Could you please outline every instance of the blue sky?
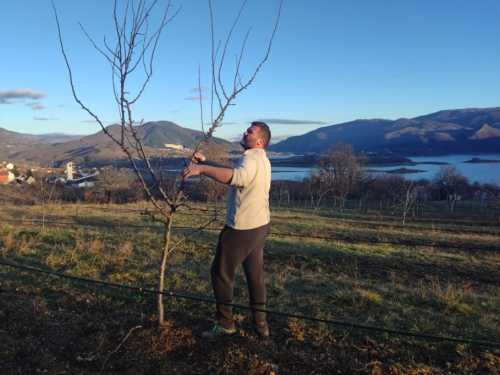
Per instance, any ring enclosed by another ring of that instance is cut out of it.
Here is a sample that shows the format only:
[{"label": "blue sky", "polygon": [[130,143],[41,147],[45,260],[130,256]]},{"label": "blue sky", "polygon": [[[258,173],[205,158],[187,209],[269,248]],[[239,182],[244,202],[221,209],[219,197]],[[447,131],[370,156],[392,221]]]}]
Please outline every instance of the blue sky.
[{"label": "blue sky", "polygon": [[[319,127],[365,118],[410,118],[446,109],[500,107],[500,0],[353,0],[349,1],[321,0],[312,1],[284,0],[280,22],[269,58],[250,87],[241,94],[227,112],[223,125],[214,135],[231,140],[239,139],[252,120],[268,120],[275,141],[293,135],[303,134]],[[0,72],[0,127],[17,132],[35,134],[58,132],[73,134],[91,134],[100,130],[99,125],[73,101],[66,67],[60,50],[53,10],[50,0],[2,0],[0,4]],[[192,99],[198,96],[198,70],[201,69],[201,86],[209,89],[211,48],[208,2],[200,0],[172,0],[172,11],[182,7],[178,15],[164,30],[157,51],[152,79],[134,110],[134,119],[148,121],[169,120],[187,128],[201,129],[200,102]],[[114,39],[113,0],[55,0],[67,55],[73,70],[76,91],[83,103],[94,111],[105,124],[116,123],[119,118],[113,95],[109,65],[93,47],[80,29],[79,21],[100,47],[105,34],[108,40]],[[251,76],[254,68],[265,54],[279,4],[278,0],[249,0],[228,53],[226,78],[231,76],[236,54],[240,52],[242,37],[252,26],[241,70],[244,79]],[[213,0],[216,38],[221,40],[229,29],[241,2],[236,0]],[[210,121],[210,89],[203,92],[204,122]],[[158,19],[159,11],[151,19],[152,24]],[[131,92],[139,81],[132,80]]]}]

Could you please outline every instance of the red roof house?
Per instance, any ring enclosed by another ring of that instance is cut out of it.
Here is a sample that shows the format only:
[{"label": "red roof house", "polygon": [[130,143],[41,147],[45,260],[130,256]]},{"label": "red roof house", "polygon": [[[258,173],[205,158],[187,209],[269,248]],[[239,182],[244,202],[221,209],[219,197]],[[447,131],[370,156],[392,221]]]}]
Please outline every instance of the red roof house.
[{"label": "red roof house", "polygon": [[5,170],[4,171],[0,171],[0,183],[4,184],[8,184],[10,182],[14,180],[14,175],[12,172]]}]

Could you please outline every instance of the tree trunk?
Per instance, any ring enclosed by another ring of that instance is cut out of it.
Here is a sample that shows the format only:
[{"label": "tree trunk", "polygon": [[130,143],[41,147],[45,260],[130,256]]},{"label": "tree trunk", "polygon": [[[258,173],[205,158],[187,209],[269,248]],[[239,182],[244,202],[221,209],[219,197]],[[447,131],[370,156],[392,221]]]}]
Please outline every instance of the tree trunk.
[{"label": "tree trunk", "polygon": [[457,200],[456,193],[453,197],[452,202],[451,200],[450,212],[453,213],[455,204],[456,202],[456,198]]},{"label": "tree trunk", "polygon": [[[158,276],[158,291],[163,293],[164,287],[164,283],[166,264],[167,259],[169,252],[170,240],[171,235],[172,217],[170,217],[165,224],[164,235],[164,242],[161,255],[159,271]],[[157,322],[159,327],[164,325],[164,317],[163,294],[157,294]]]}]

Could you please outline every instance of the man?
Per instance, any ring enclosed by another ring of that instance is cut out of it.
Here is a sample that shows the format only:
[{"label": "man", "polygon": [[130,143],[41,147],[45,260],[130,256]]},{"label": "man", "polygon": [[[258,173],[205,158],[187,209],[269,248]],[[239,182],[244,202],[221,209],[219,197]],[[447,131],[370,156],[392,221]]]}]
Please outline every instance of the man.
[{"label": "man", "polygon": [[[202,154],[195,154],[196,163],[183,168],[184,179],[201,174],[205,175],[219,182],[230,185],[226,206],[226,223],[220,234],[216,252],[211,269],[212,283],[216,300],[226,302],[232,302],[235,274],[238,267],[243,265],[247,281],[251,306],[258,309],[265,309],[266,297],[263,269],[263,254],[264,244],[269,231],[270,214],[269,209],[269,196],[271,173],[271,167],[265,151],[271,139],[270,129],[264,122],[253,122],[244,134],[240,143],[245,151],[235,167],[231,168],[206,159]],[[209,331],[201,333],[203,338],[212,339],[228,336],[236,332],[231,306],[217,303],[218,323]],[[269,340],[268,326],[265,312],[253,311],[253,322],[256,335],[263,340]]]}]

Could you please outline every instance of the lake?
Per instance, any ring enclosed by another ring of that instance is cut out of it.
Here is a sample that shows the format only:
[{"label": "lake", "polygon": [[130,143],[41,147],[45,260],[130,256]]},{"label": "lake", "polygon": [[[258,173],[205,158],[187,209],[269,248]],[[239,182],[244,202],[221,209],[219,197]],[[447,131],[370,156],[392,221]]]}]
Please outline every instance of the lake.
[{"label": "lake", "polygon": [[[462,154],[460,155],[437,156],[423,157],[409,157],[413,162],[418,163],[432,162],[447,163],[451,165],[455,165],[460,172],[469,179],[470,184],[476,181],[480,183],[491,183],[493,179],[500,179],[500,154],[488,155],[476,155]],[[412,170],[423,170],[424,172],[409,174],[405,175],[407,179],[416,179],[425,178],[431,180],[439,169],[440,165],[432,164],[421,164],[413,166],[403,163],[399,165],[386,167],[370,167],[369,169],[381,172],[392,170],[402,167]],[[284,179],[287,180],[300,180],[308,175],[315,168],[277,167],[273,167],[272,180]],[[466,163],[464,162],[470,160],[474,157],[485,160],[498,160],[499,163]],[[281,156],[282,159],[290,156]],[[271,160],[277,156],[270,157]]]}]

